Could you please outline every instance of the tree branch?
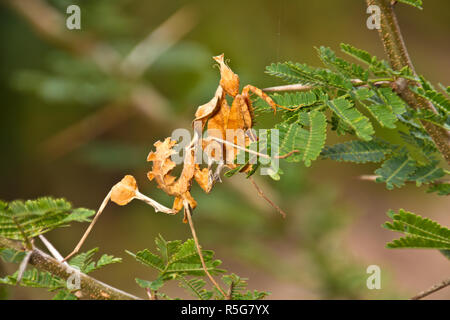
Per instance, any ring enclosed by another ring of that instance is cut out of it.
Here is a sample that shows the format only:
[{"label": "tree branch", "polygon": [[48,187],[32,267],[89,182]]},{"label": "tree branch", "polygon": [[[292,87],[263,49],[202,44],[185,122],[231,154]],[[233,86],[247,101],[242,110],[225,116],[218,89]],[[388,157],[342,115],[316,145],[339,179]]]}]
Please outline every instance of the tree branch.
[{"label": "tree branch", "polygon": [[[413,65],[406,48],[391,0],[367,0],[367,5],[377,5],[381,10],[381,27],[378,31],[386,53],[393,69],[400,70],[407,65],[413,72],[416,75]],[[450,148],[448,134],[446,130],[426,121],[421,121],[425,129],[432,139],[446,161],[450,165]],[[407,81],[397,81],[398,85],[394,88],[399,95],[413,108],[420,109],[429,109],[436,113],[436,111],[432,103],[425,99],[417,95],[409,89]]]},{"label": "tree branch", "polygon": [[[142,299],[108,285],[80,272],[80,283],[82,295],[92,299],[107,300],[140,300]],[[71,276],[73,276],[72,268],[65,265],[35,247],[31,252],[31,255],[29,260],[29,264],[33,265],[40,270],[49,272],[53,275],[66,280]],[[22,245],[18,242],[12,241],[2,237],[0,237],[0,247],[4,248],[8,248],[16,250],[23,250]]]},{"label": "tree branch", "polygon": [[439,283],[434,285],[428,289],[419,293],[411,298],[411,300],[418,300],[423,298],[446,287],[450,285],[450,278],[448,278],[443,281]]}]

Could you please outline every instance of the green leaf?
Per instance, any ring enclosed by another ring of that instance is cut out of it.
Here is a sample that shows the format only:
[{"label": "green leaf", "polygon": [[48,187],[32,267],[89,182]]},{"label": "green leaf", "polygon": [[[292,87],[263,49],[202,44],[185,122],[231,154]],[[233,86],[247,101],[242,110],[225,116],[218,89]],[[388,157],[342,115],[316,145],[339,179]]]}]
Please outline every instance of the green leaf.
[{"label": "green leaf", "polygon": [[357,100],[362,101],[366,100],[370,98],[375,95],[375,91],[374,91],[371,89],[364,87],[360,87],[353,91]]},{"label": "green leaf", "polygon": [[417,186],[421,186],[422,184],[426,184],[434,181],[438,179],[444,177],[445,173],[443,169],[437,166],[439,162],[440,161],[432,161],[429,165],[418,166],[413,174],[408,177],[409,182],[410,181],[415,181]]},{"label": "green leaf", "polygon": [[267,73],[273,76],[280,78],[286,82],[289,83],[293,84],[298,83],[301,81],[301,77],[294,71],[288,66],[282,63],[272,63],[271,65],[266,67],[266,73]]},{"label": "green leaf", "polygon": [[412,87],[411,89],[419,95],[433,103],[443,114],[448,115],[450,114],[450,100],[446,98],[447,97],[443,94],[434,90],[425,90],[419,87]]},{"label": "green leaf", "polygon": [[388,106],[390,106],[394,114],[403,114],[406,110],[406,105],[404,101],[394,92],[393,92],[391,88],[380,88],[377,90],[380,96]]},{"label": "green leaf", "polygon": [[422,0],[398,0],[398,2],[401,2],[412,6],[417,8],[421,10],[423,9],[422,4]]},{"label": "green leaf", "polygon": [[14,249],[8,248],[0,248],[0,256],[5,262],[14,263],[20,263],[23,259],[25,257],[26,253],[25,251],[19,251]]},{"label": "green leaf", "polygon": [[91,272],[99,269],[107,265],[115,263],[120,263],[123,259],[114,257],[111,255],[103,254],[97,262],[93,261],[93,256],[98,252],[98,248],[94,248],[86,252],[77,255],[70,259],[69,264],[74,267],[78,268],[82,272],[87,274]]},{"label": "green leaf", "polygon": [[351,127],[360,138],[367,141],[372,139],[372,135],[374,134],[374,130],[368,118],[363,115],[347,100],[344,98],[340,97],[327,102],[328,107],[341,119],[350,127]]},{"label": "green leaf", "polygon": [[169,263],[179,262],[183,262],[187,260],[189,261],[192,257],[198,257],[197,248],[196,250],[195,241],[192,239],[188,239],[188,240],[178,247],[178,249],[170,258]]},{"label": "green leaf", "polygon": [[389,75],[390,68],[387,63],[383,60],[378,60],[377,57],[373,56],[366,51],[361,49],[356,48],[348,44],[341,43],[341,50],[345,53],[362,62],[369,65],[370,69],[374,74],[379,75]]},{"label": "green leaf", "polygon": [[[363,88],[359,88],[353,92],[355,99],[359,101],[361,105],[363,105],[380,124],[381,126],[389,128],[395,128],[396,126],[395,124],[398,120],[391,106],[384,104],[380,104],[376,98],[376,94],[374,90],[365,87]],[[367,101],[370,101],[369,105]]]},{"label": "green leaf", "polygon": [[155,291],[159,290],[164,284],[164,282],[162,278],[158,278],[154,281],[150,281],[144,280],[137,278],[135,278],[136,283],[141,287],[145,289],[149,289]]},{"label": "green leaf", "polygon": [[195,296],[201,300],[209,300],[213,296],[213,292],[206,289],[203,287],[207,284],[206,283],[203,279],[195,278],[191,279],[187,279],[182,276],[177,277],[180,281],[180,286],[186,289],[190,292]]},{"label": "green leaf", "polygon": [[450,260],[450,250],[440,250],[440,251],[446,258]]},{"label": "green leaf", "polygon": [[397,117],[394,114],[391,107],[387,105],[383,105],[375,104],[367,106],[363,104],[372,115],[380,124],[382,127],[386,127],[391,129],[396,128]]},{"label": "green leaf", "polygon": [[387,229],[403,233],[406,236],[399,239],[394,240],[386,245],[390,248],[432,248],[444,250],[450,249],[450,229],[442,226],[437,222],[413,213],[400,209],[398,213],[390,212],[389,214],[392,218],[392,222],[387,222],[382,226]]},{"label": "green leaf", "polygon": [[428,188],[427,193],[431,193],[436,192],[439,194],[437,195],[445,196],[450,195],[450,184],[448,183],[436,183],[438,184],[434,184]]},{"label": "green leaf", "polygon": [[[159,271],[159,277],[163,279],[172,279],[178,275],[188,275],[201,276],[205,275],[195,244],[194,239],[189,239],[185,242],[180,244],[180,241],[168,242],[162,242],[163,238],[160,236],[156,242],[159,250],[162,256],[166,255],[165,251],[160,248],[165,246],[168,249],[167,254],[168,261],[164,262],[164,258],[152,253],[147,248],[135,254],[128,251],[125,251],[132,256],[138,261]],[[221,260],[213,260],[214,253],[209,250],[202,250],[204,260],[207,268],[210,273],[214,274],[223,272],[223,270],[216,268],[221,264]],[[170,245],[173,248],[169,249]]]},{"label": "green leaf", "polygon": [[229,275],[225,275],[221,278],[223,282],[230,287],[230,295],[232,300],[260,300],[264,298],[269,295],[269,292],[263,292],[255,290],[253,291],[247,291],[247,278],[242,278],[234,274]]},{"label": "green leaf", "polygon": [[[298,121],[291,124],[282,123],[276,126],[279,131],[280,142],[279,149],[279,154],[286,154],[294,150],[300,151],[287,158],[288,161],[303,161],[306,166],[310,166],[312,161],[318,157],[325,143],[326,135],[326,116],[321,112],[317,111],[313,111],[309,113],[300,113]],[[303,129],[301,125],[309,127],[309,130]]]},{"label": "green leaf", "polygon": [[54,300],[78,300],[77,296],[72,293],[68,290],[59,290],[57,294],[51,299]]},{"label": "green leaf", "polygon": [[57,227],[63,226],[70,222],[75,221],[83,222],[89,220],[88,218],[94,214],[94,211],[85,209],[73,209],[70,203],[63,199],[55,199],[47,197],[34,200],[23,201],[19,200],[13,201],[8,204],[2,202],[0,206],[0,235],[6,238],[25,241],[26,240],[47,232]]},{"label": "green leaf", "polygon": [[378,176],[375,182],[385,182],[387,189],[392,190],[395,186],[400,187],[404,185],[409,176],[416,170],[415,161],[410,158],[406,153],[402,155],[398,155],[387,160],[383,163],[382,167],[376,170],[375,172]]},{"label": "green leaf", "polygon": [[345,90],[351,90],[353,86],[350,80],[346,77],[339,74],[326,69],[316,68],[311,67],[306,64],[295,63],[289,62],[284,63],[289,67],[295,72],[296,72],[299,78],[299,82],[303,84],[309,84],[319,86],[324,86],[338,88]]},{"label": "green leaf", "polygon": [[155,240],[156,245],[157,249],[160,253],[163,259],[166,264],[168,263],[169,259],[173,254],[177,252],[181,244],[180,240],[171,241],[167,241],[161,236],[163,235],[159,235]]},{"label": "green leaf", "polygon": [[314,92],[310,91],[305,92],[286,93],[282,94],[273,94],[272,97],[275,102],[280,105],[288,107],[303,106],[309,106],[314,104],[320,101]]},{"label": "green leaf", "polygon": [[127,251],[126,252],[132,256],[138,261],[144,264],[145,265],[152,267],[158,270],[159,271],[164,271],[165,267],[165,264],[161,258],[156,255],[152,253],[147,249],[143,249],[145,250],[140,251],[135,254],[131,252]]},{"label": "green leaf", "polygon": [[[29,287],[42,288],[46,288],[50,290],[55,290],[65,288],[65,281],[55,276],[48,272],[41,271],[35,268],[24,271],[20,284],[22,286]],[[0,279],[0,284],[16,285],[17,281],[18,271],[13,274]]]},{"label": "green leaf", "polygon": [[321,46],[317,51],[318,51],[320,59],[328,66],[333,68],[340,73],[350,78],[355,78],[359,79],[363,81],[367,81],[369,76],[368,71],[365,70],[360,66],[353,63],[350,63],[340,58],[336,57],[336,54],[330,48]]},{"label": "green leaf", "polygon": [[321,154],[322,157],[338,161],[361,163],[372,162],[379,162],[383,160],[387,154],[392,153],[392,148],[389,144],[378,141],[364,141],[354,140],[325,147]]},{"label": "green leaf", "polygon": [[103,254],[97,262],[95,270],[99,269],[107,265],[113,264],[115,263],[119,263],[123,260],[120,258],[118,258],[111,255]]}]

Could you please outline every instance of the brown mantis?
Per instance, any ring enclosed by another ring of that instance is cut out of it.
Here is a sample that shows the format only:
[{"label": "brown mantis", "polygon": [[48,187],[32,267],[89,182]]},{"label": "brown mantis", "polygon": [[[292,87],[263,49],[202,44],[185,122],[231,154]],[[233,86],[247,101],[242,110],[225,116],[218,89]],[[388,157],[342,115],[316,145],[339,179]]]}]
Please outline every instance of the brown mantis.
[{"label": "brown mantis", "polygon": [[[220,65],[221,80],[213,98],[207,103],[197,108],[194,120],[194,136],[190,143],[184,149],[184,158],[182,172],[178,178],[171,174],[176,164],[171,158],[176,152],[173,147],[178,143],[169,137],[162,141],[157,141],[154,145],[156,150],[149,153],[147,161],[152,162],[152,169],[147,175],[150,181],[156,181],[159,188],[169,195],[175,198],[171,209],[148,197],[139,192],[135,178],[131,175],[127,175],[111,189],[101,204],[94,218],[75,248],[64,260],[65,261],[78,253],[89,234],[110,200],[121,206],[127,204],[134,199],[140,200],[153,207],[155,211],[173,215],[184,209],[184,222],[189,224],[204,271],[216,288],[226,297],[226,295],[207,270],[192,220],[191,212],[198,205],[190,193],[194,179],[204,191],[209,193],[216,181],[220,179],[220,170],[224,167],[235,168],[233,161],[239,149],[249,151],[247,147],[249,143],[257,139],[251,130],[253,126],[254,119],[251,95],[256,95],[266,102],[276,112],[277,108],[294,111],[301,107],[289,108],[278,105],[266,94],[261,89],[247,84],[239,94],[239,77],[224,63],[224,54],[212,58]],[[219,163],[218,168],[213,175],[209,162],[208,167],[202,168],[195,161],[195,149],[200,140],[203,151],[209,151],[208,158]],[[245,136],[241,140],[235,135],[230,138],[226,133],[231,130],[245,132]],[[226,99],[227,95],[234,99],[230,107]],[[206,130],[206,139],[201,139],[202,133]],[[267,200],[261,190],[257,188],[259,194]],[[214,150],[209,150],[212,143],[216,144]],[[248,171],[251,167],[245,167],[240,171]],[[288,155],[277,157],[281,158],[289,156],[292,152]]]}]

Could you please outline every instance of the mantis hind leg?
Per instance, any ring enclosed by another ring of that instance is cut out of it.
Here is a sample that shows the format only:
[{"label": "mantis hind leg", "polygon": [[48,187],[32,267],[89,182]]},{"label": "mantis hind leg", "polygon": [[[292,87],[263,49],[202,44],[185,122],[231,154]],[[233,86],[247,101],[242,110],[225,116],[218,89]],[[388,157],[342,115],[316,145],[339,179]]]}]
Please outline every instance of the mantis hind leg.
[{"label": "mantis hind leg", "polygon": [[260,89],[254,86],[250,85],[247,85],[243,88],[242,95],[246,97],[248,101],[250,101],[249,96],[250,98],[250,94],[254,94],[259,97],[267,103],[274,111],[275,114],[277,109],[278,108],[290,111],[295,111],[302,107],[301,105],[292,108],[286,107],[279,105],[269,96]]}]

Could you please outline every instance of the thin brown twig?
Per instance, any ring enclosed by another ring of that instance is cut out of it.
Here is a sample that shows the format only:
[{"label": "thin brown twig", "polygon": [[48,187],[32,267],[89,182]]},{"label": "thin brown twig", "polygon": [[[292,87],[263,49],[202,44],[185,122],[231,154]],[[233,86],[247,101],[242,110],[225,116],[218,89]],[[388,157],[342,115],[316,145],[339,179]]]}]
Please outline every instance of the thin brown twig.
[{"label": "thin brown twig", "polygon": [[247,178],[250,180],[252,184],[255,188],[260,196],[264,199],[278,212],[284,217],[282,218],[286,218],[286,213],[278,206],[267,197],[262,190],[256,183],[253,179],[252,177]]},{"label": "thin brown twig", "polygon": [[[378,176],[376,175],[361,175],[356,178],[363,181],[369,181],[376,182],[376,180]],[[437,180],[430,183],[430,184],[435,185],[439,184],[446,183],[450,182],[450,180],[446,179],[442,179],[444,180]],[[417,182],[413,181],[405,181],[405,183],[411,183],[415,184]]]},{"label": "thin brown twig", "polygon": [[293,150],[283,155],[279,155],[274,158],[283,159],[284,159],[290,156],[295,153],[299,153],[301,151],[296,149],[294,150]]},{"label": "thin brown twig", "polygon": [[185,199],[183,203],[184,204],[184,208],[186,216],[187,216],[192,235],[196,246],[203,269],[206,274],[210,280],[211,282],[217,289],[225,298],[229,299],[228,295],[227,295],[215,280],[209,272],[206,265],[203,257],[201,248],[194,226],[191,213],[191,209],[189,204]]},{"label": "thin brown twig", "polygon": [[450,285],[450,278],[448,278],[434,285],[428,289],[419,293],[411,298],[411,300],[417,300],[421,299],[446,287]]},{"label": "thin brown twig", "polygon": [[[285,85],[270,87],[263,89],[263,91],[268,92],[277,92],[304,91],[308,91],[313,89],[316,87],[313,85],[295,84],[291,84],[289,85]],[[353,86],[358,87],[368,87],[369,85],[365,82],[359,79],[351,79]],[[372,85],[378,86],[389,85],[393,83],[392,81],[381,80],[379,81],[375,81]]]}]

